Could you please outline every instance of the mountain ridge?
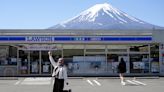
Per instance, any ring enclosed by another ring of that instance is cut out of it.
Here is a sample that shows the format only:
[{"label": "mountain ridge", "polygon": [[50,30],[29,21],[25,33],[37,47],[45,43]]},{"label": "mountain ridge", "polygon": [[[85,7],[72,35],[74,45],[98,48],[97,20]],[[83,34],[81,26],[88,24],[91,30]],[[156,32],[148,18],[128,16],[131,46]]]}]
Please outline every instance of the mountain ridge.
[{"label": "mountain ridge", "polygon": [[107,3],[103,3],[105,4],[97,4],[82,12],[76,16],[63,22],[49,28],[50,29],[102,29],[109,30],[107,29],[114,30],[119,30],[136,29],[153,29],[155,27],[159,27],[141,20],[131,16],[124,12],[118,9]]}]

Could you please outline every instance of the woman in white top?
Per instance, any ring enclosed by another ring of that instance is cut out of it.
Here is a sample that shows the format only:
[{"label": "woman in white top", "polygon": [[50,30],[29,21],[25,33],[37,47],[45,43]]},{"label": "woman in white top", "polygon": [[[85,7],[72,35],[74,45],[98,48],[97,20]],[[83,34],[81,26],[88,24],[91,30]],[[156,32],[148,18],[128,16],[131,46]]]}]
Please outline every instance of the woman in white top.
[{"label": "woman in white top", "polygon": [[49,53],[49,59],[54,68],[53,71],[52,75],[55,79],[55,80],[53,88],[53,92],[63,92],[64,85],[64,81],[68,86],[68,82],[66,82],[67,78],[67,70],[64,64],[64,59],[63,58],[59,58],[58,61],[59,62],[55,62],[52,56],[52,54],[49,50],[48,55]]}]

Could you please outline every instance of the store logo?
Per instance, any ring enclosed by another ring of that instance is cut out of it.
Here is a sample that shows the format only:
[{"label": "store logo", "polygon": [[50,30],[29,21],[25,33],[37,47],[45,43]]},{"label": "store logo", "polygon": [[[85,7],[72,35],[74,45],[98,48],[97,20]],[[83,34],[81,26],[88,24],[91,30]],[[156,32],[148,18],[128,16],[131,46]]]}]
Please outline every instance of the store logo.
[{"label": "store logo", "polygon": [[53,38],[52,37],[40,36],[28,36],[30,37],[26,37],[26,41],[29,41],[32,42],[30,41],[35,42],[49,42],[53,41]]}]

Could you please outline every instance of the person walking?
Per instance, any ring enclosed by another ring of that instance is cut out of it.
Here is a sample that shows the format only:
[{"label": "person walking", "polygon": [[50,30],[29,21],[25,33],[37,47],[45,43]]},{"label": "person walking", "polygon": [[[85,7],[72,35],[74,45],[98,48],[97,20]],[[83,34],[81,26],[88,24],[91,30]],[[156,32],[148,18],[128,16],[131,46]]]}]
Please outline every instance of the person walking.
[{"label": "person walking", "polygon": [[123,85],[125,85],[126,84],[124,80],[124,75],[123,75],[126,71],[126,64],[123,58],[121,58],[121,60],[118,65],[118,71],[120,78],[122,86]]},{"label": "person walking", "polygon": [[67,70],[64,64],[64,59],[63,58],[59,58],[57,62],[55,62],[52,56],[52,54],[49,50],[48,55],[49,55],[49,59],[54,68],[53,71],[52,75],[55,79],[53,87],[53,92],[63,92],[64,84],[65,82],[68,86],[67,77]]}]

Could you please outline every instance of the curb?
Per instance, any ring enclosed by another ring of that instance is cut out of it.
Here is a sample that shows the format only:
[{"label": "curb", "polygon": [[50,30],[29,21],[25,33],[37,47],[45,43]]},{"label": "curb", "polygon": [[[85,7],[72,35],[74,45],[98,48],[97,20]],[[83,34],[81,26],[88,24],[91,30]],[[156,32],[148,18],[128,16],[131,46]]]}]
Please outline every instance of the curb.
[{"label": "curb", "polygon": [[18,80],[18,77],[0,77],[0,80]]}]

